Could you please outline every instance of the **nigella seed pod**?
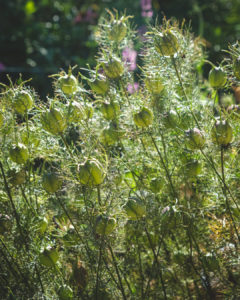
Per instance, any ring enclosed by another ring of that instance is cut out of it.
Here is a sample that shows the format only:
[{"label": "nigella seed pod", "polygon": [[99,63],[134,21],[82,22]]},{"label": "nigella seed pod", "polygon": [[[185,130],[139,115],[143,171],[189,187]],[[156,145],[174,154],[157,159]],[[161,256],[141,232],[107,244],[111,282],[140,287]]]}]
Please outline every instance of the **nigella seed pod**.
[{"label": "nigella seed pod", "polygon": [[100,162],[94,159],[90,159],[92,160],[88,160],[84,163],[79,166],[78,171],[78,176],[79,180],[83,185],[90,186],[95,186],[100,184],[104,181],[105,175],[103,167],[100,163]]},{"label": "nigella seed pod", "polygon": [[120,59],[116,58],[111,58],[108,62],[104,63],[103,64],[103,68],[105,73],[108,78],[112,79],[116,79],[120,78],[123,74],[124,72],[124,68],[122,63]]},{"label": "nigella seed pod", "polygon": [[67,75],[62,76],[57,80],[58,85],[64,94],[69,95],[71,95],[77,91],[78,83],[76,77],[71,74],[70,76],[69,74]]},{"label": "nigella seed pod", "polygon": [[103,103],[100,109],[100,110],[102,113],[104,118],[108,120],[112,120],[116,118],[120,110],[120,108],[119,104],[115,102],[109,102],[111,103],[104,102],[106,103]]},{"label": "nigella seed pod", "polygon": [[205,138],[203,132],[201,131],[197,128],[195,128],[185,131],[185,143],[188,149],[195,150],[203,148],[203,147],[205,143]]},{"label": "nigella seed pod", "polygon": [[152,111],[145,107],[143,107],[140,112],[134,114],[133,118],[135,125],[139,126],[137,127],[143,127],[141,128],[147,127],[152,124],[153,120],[153,115]]},{"label": "nigella seed pod", "polygon": [[115,42],[121,42],[125,37],[127,33],[127,27],[125,23],[121,20],[114,20],[111,25],[111,28],[108,35],[110,40],[111,40]]},{"label": "nigella seed pod", "polygon": [[10,159],[14,162],[18,164],[23,164],[27,161],[29,157],[29,153],[28,150],[25,145],[19,143],[16,145],[12,146],[9,152]]},{"label": "nigella seed pod", "polygon": [[66,128],[67,126],[66,120],[58,109],[51,108],[51,109],[41,114],[41,122],[44,129],[50,133],[54,134],[55,135],[62,134]]},{"label": "nigella seed pod", "polygon": [[169,128],[173,129],[177,127],[179,123],[179,119],[178,114],[173,110],[171,110],[167,112],[163,115],[163,124],[164,124],[166,128],[171,129]]},{"label": "nigella seed pod", "polygon": [[93,80],[89,80],[88,83],[93,92],[100,95],[104,95],[109,91],[110,87],[109,81],[105,79],[101,78],[97,78]]},{"label": "nigella seed pod", "polygon": [[211,134],[213,142],[219,145],[224,146],[228,145],[232,140],[233,136],[233,130],[230,124],[225,120],[217,120],[212,129]]},{"label": "nigella seed pod", "polygon": [[77,123],[82,120],[84,119],[85,115],[85,111],[83,106],[79,103],[75,101],[71,102],[73,103],[69,103],[66,109],[67,109],[67,113],[66,115],[69,122]]},{"label": "nigella seed pod", "polygon": [[221,67],[216,67],[212,69],[211,70],[209,73],[209,82],[211,86],[212,87],[217,89],[219,88],[223,88],[225,85],[227,81],[227,77],[225,72],[224,71]]},{"label": "nigella seed pod", "polygon": [[164,56],[172,56],[176,53],[177,53],[179,49],[179,45],[178,40],[175,34],[170,30],[166,30],[166,31],[158,33],[154,36],[154,43],[156,51],[160,54]]},{"label": "nigella seed pod", "polygon": [[32,96],[31,96],[29,92],[23,90],[21,91],[17,91],[13,98],[13,100],[12,105],[14,110],[19,114],[25,114],[28,110],[32,108],[33,102]]},{"label": "nigella seed pod", "polygon": [[55,173],[44,173],[42,179],[42,185],[45,190],[49,193],[54,193],[60,189],[62,185],[62,181],[59,175]]},{"label": "nigella seed pod", "polygon": [[144,79],[145,85],[148,91],[154,95],[159,95],[164,90],[164,86],[162,78],[159,76],[153,75],[155,76],[147,77],[146,76],[145,81]]},{"label": "nigella seed pod", "polygon": [[96,220],[95,231],[97,234],[103,235],[107,235],[111,234],[116,226],[116,220],[114,218],[103,215],[99,215]]},{"label": "nigella seed pod", "polygon": [[125,205],[124,208],[128,217],[132,220],[137,220],[145,216],[146,214],[146,207],[142,201],[140,199],[136,198],[130,198]]}]

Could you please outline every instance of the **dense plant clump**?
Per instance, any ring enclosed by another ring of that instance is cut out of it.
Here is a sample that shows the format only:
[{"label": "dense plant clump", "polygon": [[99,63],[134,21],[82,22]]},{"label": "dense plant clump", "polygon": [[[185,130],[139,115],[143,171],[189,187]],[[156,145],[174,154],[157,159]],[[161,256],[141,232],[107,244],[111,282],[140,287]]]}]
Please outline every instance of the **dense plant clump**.
[{"label": "dense plant clump", "polygon": [[129,85],[134,85],[135,77],[122,58],[122,50],[135,40],[129,17],[110,14],[110,19],[101,19],[96,37],[99,47],[95,70],[85,69],[85,76],[74,68],[52,75],[55,91],[54,96],[43,103],[34,91],[23,81],[8,86],[2,85],[0,108],[0,130],[1,148],[0,171],[0,284],[2,299],[236,299],[240,293],[239,233],[240,203],[239,108],[229,95],[231,85],[239,85],[239,67],[240,47],[238,43],[229,47],[228,55],[219,66],[214,66],[209,75],[209,81],[202,81],[197,72],[198,66],[204,62],[205,56],[199,39],[194,39],[188,28],[175,22],[164,20],[161,26],[150,27],[145,37],[139,88],[130,92]]}]

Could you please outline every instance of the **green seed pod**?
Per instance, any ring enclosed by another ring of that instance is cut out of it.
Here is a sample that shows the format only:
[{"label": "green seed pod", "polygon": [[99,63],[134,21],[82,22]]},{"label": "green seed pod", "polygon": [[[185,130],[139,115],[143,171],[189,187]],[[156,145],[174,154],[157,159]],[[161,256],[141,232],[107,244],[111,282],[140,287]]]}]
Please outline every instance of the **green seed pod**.
[{"label": "green seed pod", "polygon": [[154,75],[156,76],[150,77],[145,78],[144,83],[145,81],[145,85],[148,91],[154,95],[160,95],[164,88],[163,82],[161,77]]},{"label": "green seed pod", "polygon": [[10,159],[14,162],[18,164],[23,164],[28,160],[29,156],[28,150],[24,144],[18,143],[18,144],[13,146],[10,150],[9,153]]},{"label": "green seed pod", "polygon": [[116,226],[116,220],[114,218],[108,217],[104,215],[99,215],[96,220],[95,231],[97,234],[103,235],[107,235],[111,234]]},{"label": "green seed pod", "polygon": [[12,171],[11,169],[9,173],[8,171],[8,175],[9,181],[13,186],[17,186],[23,184],[25,182],[26,178],[26,173],[24,169],[21,170],[17,172],[16,171],[14,168]]},{"label": "green seed pod", "polygon": [[131,220],[137,220],[145,216],[146,214],[146,208],[144,204],[142,203],[140,199],[136,198],[130,198],[127,202],[124,208],[128,216]]},{"label": "green seed pod", "polygon": [[95,92],[96,94],[103,95],[104,95],[109,91],[110,87],[109,81],[108,81],[105,79],[99,78],[97,78],[92,81],[89,80],[88,83],[94,93]]},{"label": "green seed pod", "polygon": [[175,34],[170,30],[166,30],[166,31],[156,34],[154,38],[154,43],[156,51],[160,54],[164,56],[173,56],[179,49],[179,45],[178,40]]},{"label": "green seed pod", "polygon": [[109,39],[115,42],[121,42],[125,37],[127,33],[127,27],[125,23],[121,20],[114,20],[111,25],[111,28],[108,35]]},{"label": "green seed pod", "polygon": [[204,146],[205,142],[205,138],[203,132],[196,128],[194,128],[186,131],[185,132],[185,143],[187,147],[188,148],[192,150],[200,149]]},{"label": "green seed pod", "polygon": [[112,79],[116,79],[120,78],[123,74],[124,72],[124,68],[122,62],[117,58],[111,58],[108,62],[103,64],[103,68],[105,73],[108,78]]},{"label": "green seed pod", "polygon": [[57,250],[51,247],[47,247],[47,248],[40,252],[39,256],[39,260],[42,265],[48,267],[54,267],[59,258],[59,254]]},{"label": "green seed pod", "polygon": [[170,111],[164,114],[163,117],[163,124],[164,124],[166,128],[171,129],[176,129],[174,128],[178,127],[179,122],[179,118],[177,113],[173,110],[170,110]]},{"label": "green seed pod", "polygon": [[152,111],[145,107],[143,107],[140,112],[134,114],[133,119],[136,126],[141,127],[147,127],[152,124],[153,120],[153,115]]},{"label": "green seed pod", "polygon": [[227,77],[224,71],[221,67],[216,67],[212,69],[211,70],[209,73],[209,82],[211,86],[212,87],[217,89],[220,88],[224,87],[227,81]]},{"label": "green seed pod", "polygon": [[50,133],[55,135],[62,134],[66,128],[67,126],[66,120],[58,109],[51,108],[51,109],[41,114],[41,122],[44,129]]},{"label": "green seed pod", "polygon": [[102,113],[105,119],[110,120],[111,120],[115,119],[118,114],[120,110],[120,108],[119,104],[114,102],[109,102],[111,103],[103,103],[100,109],[100,110]]},{"label": "green seed pod", "polygon": [[64,284],[64,285],[60,287],[57,293],[59,297],[59,300],[69,300],[73,299],[73,291],[70,286]]},{"label": "green seed pod", "polygon": [[153,178],[152,180],[151,178],[150,184],[150,188],[153,193],[157,194],[162,188],[164,184],[164,181],[160,178]]},{"label": "green seed pod", "polygon": [[74,101],[66,107],[67,112],[66,116],[66,120],[67,118],[69,122],[77,123],[82,120],[84,119],[85,115],[85,111],[83,106],[79,103],[75,101]]},{"label": "green seed pod", "polygon": [[237,80],[240,80],[240,57],[239,57],[235,59],[233,63],[233,72]]},{"label": "green seed pod", "polygon": [[75,76],[71,75],[64,75],[59,78],[57,84],[58,82],[58,85],[64,94],[69,95],[69,96],[74,94],[77,90],[78,86],[78,82]]},{"label": "green seed pod", "polygon": [[60,189],[62,185],[62,181],[60,177],[55,173],[44,173],[42,179],[42,185],[45,190],[49,193],[54,193]]},{"label": "green seed pod", "polygon": [[83,164],[82,164],[79,166],[78,175],[80,181],[83,185],[92,186],[98,185],[102,183],[104,180],[105,176],[104,172],[103,167],[97,160],[88,160],[88,161]]},{"label": "green seed pod", "polygon": [[13,98],[13,100],[12,104],[13,108],[17,113],[21,114],[25,114],[28,110],[32,108],[33,102],[32,96],[26,91],[22,90],[23,91],[17,91]]},{"label": "green seed pod", "polygon": [[233,130],[229,123],[227,121],[223,120],[218,120],[213,127],[211,133],[213,143],[215,143],[222,146],[225,146],[231,142],[233,137]]},{"label": "green seed pod", "polygon": [[195,160],[191,160],[190,162],[189,160],[185,166],[185,173],[187,177],[192,178],[196,177],[197,176],[201,173],[202,169],[202,165],[199,161]]}]

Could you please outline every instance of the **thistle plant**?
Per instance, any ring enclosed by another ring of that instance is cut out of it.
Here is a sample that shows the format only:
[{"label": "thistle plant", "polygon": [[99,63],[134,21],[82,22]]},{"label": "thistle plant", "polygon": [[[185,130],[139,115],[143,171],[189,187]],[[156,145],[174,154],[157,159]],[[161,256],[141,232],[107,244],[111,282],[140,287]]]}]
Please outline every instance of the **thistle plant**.
[{"label": "thistle plant", "polygon": [[134,85],[137,77],[126,64],[124,49],[128,47],[134,48],[134,32],[128,16],[110,13],[101,19],[95,36],[99,46],[95,69],[73,67],[52,76],[55,94],[42,102],[27,82],[19,81],[8,86],[2,85],[0,111],[0,135],[1,143],[0,178],[1,182],[0,223],[0,282],[3,299],[225,299],[234,299],[240,294],[239,279],[239,215],[239,111],[237,103],[223,106],[218,99],[222,94],[230,91],[231,85],[239,83],[238,68],[239,44],[230,47],[220,67],[214,66],[209,75],[209,82],[203,80],[196,70],[206,61],[200,38],[194,38],[186,25],[164,19],[161,25],[149,26],[141,55],[141,63],[139,67],[138,90],[128,91],[129,84]]}]

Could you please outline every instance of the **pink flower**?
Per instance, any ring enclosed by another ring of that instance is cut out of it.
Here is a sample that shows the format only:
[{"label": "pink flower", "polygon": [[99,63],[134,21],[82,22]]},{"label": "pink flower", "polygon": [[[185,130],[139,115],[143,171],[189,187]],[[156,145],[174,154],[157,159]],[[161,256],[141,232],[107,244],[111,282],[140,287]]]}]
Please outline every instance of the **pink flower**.
[{"label": "pink flower", "polygon": [[141,0],[141,4],[142,14],[143,17],[151,18],[153,15],[152,4],[152,0]]},{"label": "pink flower", "polygon": [[145,17],[151,18],[153,15],[153,11],[151,10],[149,11],[142,11],[142,16]]},{"label": "pink flower", "polygon": [[139,83],[135,82],[134,84],[130,84],[127,86],[127,90],[130,94],[134,94],[138,89],[139,87]]},{"label": "pink flower", "polygon": [[99,16],[98,15],[91,7],[89,7],[86,12],[82,13],[84,12],[79,12],[79,13],[75,18],[73,22],[75,23],[73,24],[86,22],[88,23],[92,23],[90,24],[94,23],[95,19]]},{"label": "pink flower", "polygon": [[1,62],[0,63],[0,72],[2,72],[6,69],[5,65]]},{"label": "pink flower", "polygon": [[153,9],[152,8],[152,0],[141,0],[141,5],[142,11],[145,11]]},{"label": "pink flower", "polygon": [[130,71],[132,71],[136,69],[136,65],[137,51],[134,50],[130,48],[126,47],[122,52],[123,61],[126,63]]}]

